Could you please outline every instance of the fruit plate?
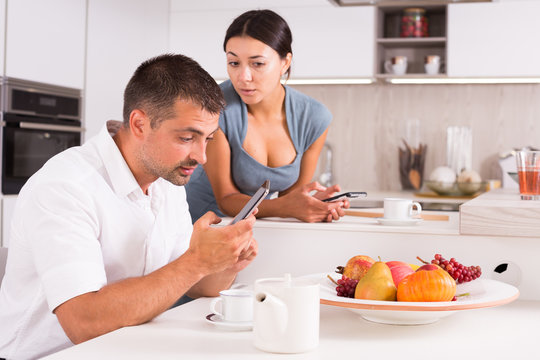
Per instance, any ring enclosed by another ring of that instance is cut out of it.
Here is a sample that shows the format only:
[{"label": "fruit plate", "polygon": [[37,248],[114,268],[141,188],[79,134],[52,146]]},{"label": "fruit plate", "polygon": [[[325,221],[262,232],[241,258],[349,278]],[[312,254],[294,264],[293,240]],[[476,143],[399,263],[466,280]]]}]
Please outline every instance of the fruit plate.
[{"label": "fruit plate", "polygon": [[320,299],[321,304],[343,307],[358,314],[363,318],[373,322],[398,325],[416,325],[433,323],[458,311],[498,306],[512,302],[519,297],[519,290],[514,286],[494,280],[480,278],[468,283],[457,285],[457,294],[469,294],[465,296],[460,296],[457,301],[443,302],[398,302],[354,299],[336,296],[335,285],[327,278],[328,274],[336,281],[341,278],[341,274],[331,274],[323,273],[305,276],[320,284]]}]

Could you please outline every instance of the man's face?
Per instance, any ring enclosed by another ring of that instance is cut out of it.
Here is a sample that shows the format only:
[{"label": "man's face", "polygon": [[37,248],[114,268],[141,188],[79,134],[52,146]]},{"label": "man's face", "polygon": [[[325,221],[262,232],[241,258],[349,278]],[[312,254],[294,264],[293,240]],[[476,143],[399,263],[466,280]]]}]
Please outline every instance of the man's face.
[{"label": "man's face", "polygon": [[147,133],[144,139],[138,155],[141,164],[146,174],[156,178],[161,177],[176,185],[185,185],[189,180],[191,175],[198,164],[204,164],[206,160],[206,148],[208,141],[212,139],[213,135],[218,128],[219,114],[212,114],[207,112],[200,107],[188,101],[178,100],[174,106],[175,116],[160,123],[157,128],[151,130],[149,118],[145,126]]}]

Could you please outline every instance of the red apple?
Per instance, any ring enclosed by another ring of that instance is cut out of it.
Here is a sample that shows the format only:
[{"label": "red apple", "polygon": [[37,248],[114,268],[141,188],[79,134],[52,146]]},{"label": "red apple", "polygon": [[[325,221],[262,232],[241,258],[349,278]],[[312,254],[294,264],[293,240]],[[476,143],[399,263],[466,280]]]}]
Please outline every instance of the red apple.
[{"label": "red apple", "polygon": [[418,268],[416,271],[430,271],[439,269],[440,267],[434,264],[425,264]]},{"label": "red apple", "polygon": [[366,255],[358,255],[349,259],[344,269],[342,274],[347,277],[351,279],[360,280],[367,272],[375,262],[372,258]]},{"label": "red apple", "polygon": [[400,261],[389,261],[385,263],[390,269],[395,286],[397,287],[398,285],[401,281],[403,279],[408,275],[414,272],[414,271],[411,266],[407,263]]}]

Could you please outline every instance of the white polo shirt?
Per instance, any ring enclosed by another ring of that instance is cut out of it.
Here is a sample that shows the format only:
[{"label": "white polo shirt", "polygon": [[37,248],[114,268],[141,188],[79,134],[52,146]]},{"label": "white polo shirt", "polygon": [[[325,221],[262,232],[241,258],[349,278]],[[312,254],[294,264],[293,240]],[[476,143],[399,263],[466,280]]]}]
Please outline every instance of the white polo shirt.
[{"label": "white polo shirt", "polygon": [[70,148],[49,160],[27,183],[20,192],[13,215],[8,262],[0,293],[0,358],[21,359],[41,357],[72,345],[52,311],[59,305],[76,296],[98,290],[107,284],[147,274],[174,260],[188,248],[192,229],[184,188],[159,179],[151,185],[147,196],[143,193],[108,131],[118,129],[119,122],[108,122],[98,135],[79,147]]}]

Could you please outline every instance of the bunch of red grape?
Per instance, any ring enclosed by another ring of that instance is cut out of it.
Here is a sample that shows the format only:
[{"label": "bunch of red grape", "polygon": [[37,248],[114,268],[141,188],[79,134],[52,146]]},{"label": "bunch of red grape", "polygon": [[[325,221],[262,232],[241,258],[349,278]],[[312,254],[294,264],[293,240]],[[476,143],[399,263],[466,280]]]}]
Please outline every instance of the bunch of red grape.
[{"label": "bunch of red grape", "polygon": [[440,254],[435,254],[434,258],[430,263],[438,265],[443,269],[449,273],[456,281],[459,284],[471,281],[481,276],[482,272],[480,266],[470,266],[466,267],[457,261],[453,258],[447,260]]},{"label": "bunch of red grape", "polygon": [[358,281],[359,280],[352,279],[345,276],[341,276],[343,277],[337,281],[338,286],[336,288],[337,296],[345,297],[354,298],[355,291]]}]

